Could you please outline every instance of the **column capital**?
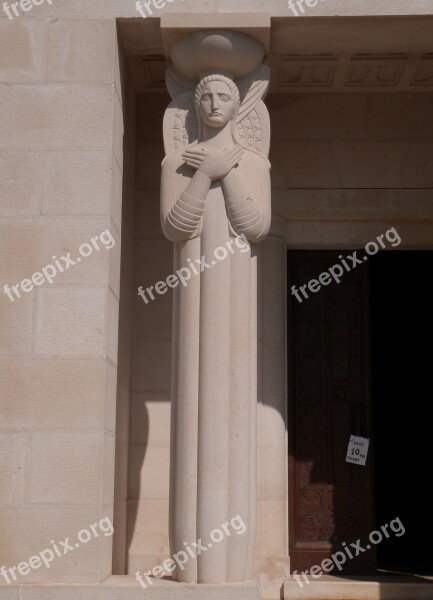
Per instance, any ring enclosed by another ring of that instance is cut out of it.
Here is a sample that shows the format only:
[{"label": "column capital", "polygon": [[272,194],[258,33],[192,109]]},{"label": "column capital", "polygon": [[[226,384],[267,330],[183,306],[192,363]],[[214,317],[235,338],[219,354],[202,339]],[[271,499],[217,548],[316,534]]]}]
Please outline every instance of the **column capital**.
[{"label": "column capital", "polygon": [[252,37],[261,43],[267,55],[269,51],[271,22],[270,13],[220,13],[216,14],[194,13],[173,13],[163,14],[161,18],[161,30],[165,53],[168,57],[171,45],[179,38],[188,33],[218,29],[242,32]]}]

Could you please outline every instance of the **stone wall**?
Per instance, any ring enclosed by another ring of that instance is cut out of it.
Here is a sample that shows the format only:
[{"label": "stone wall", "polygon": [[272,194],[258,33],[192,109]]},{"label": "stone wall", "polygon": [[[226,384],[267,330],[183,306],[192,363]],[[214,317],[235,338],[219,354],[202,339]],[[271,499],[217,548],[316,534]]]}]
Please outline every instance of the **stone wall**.
[{"label": "stone wall", "polygon": [[[2,449],[0,507],[0,564],[14,566],[49,546],[51,540],[76,539],[77,533],[105,516],[113,517],[116,378],[120,276],[121,188],[123,166],[122,145],[123,121],[115,22],[111,20],[41,19],[43,10],[35,8],[31,18],[0,19],[0,216],[0,286],[16,284],[69,252],[74,259],[80,246],[108,229],[117,243],[110,251],[102,247],[55,277],[52,285],[44,284],[11,301],[3,292],[0,296],[1,361],[0,372],[1,406],[0,445]],[[112,537],[99,536],[75,552],[54,561],[50,569],[40,568],[20,577],[20,582],[99,582],[112,572]]]}]

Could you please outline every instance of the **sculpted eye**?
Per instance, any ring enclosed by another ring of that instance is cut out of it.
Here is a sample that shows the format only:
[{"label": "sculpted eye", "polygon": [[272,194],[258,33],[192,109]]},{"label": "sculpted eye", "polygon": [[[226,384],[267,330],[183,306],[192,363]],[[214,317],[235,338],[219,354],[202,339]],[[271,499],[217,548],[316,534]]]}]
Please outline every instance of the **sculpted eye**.
[{"label": "sculpted eye", "polygon": [[201,99],[204,101],[209,101],[211,97],[210,94],[204,94]]},{"label": "sculpted eye", "polygon": [[225,94],[221,94],[219,97],[224,101],[227,102],[231,100],[231,97],[230,96]]}]

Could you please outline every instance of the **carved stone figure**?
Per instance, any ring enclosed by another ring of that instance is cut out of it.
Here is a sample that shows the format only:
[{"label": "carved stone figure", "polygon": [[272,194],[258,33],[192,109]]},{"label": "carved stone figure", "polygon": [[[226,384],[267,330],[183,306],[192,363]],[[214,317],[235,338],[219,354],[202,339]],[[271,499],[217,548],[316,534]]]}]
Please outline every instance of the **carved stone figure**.
[{"label": "carved stone figure", "polygon": [[[270,139],[269,117],[262,99],[268,88],[269,68],[262,64],[263,50],[257,41],[241,33],[215,31],[190,34],[173,46],[170,56],[172,63],[167,72],[167,85],[173,100],[167,109],[164,121],[165,158],[162,165],[161,194],[161,218],[164,235],[175,243],[174,270],[190,276],[186,284],[174,288],[172,385],[172,438],[170,508],[171,553],[185,551],[186,544],[200,539],[207,548],[177,571],[178,581],[208,583],[242,582],[251,579],[255,537],[256,506],[257,300],[257,257],[255,245],[267,235],[271,220],[269,147]],[[230,528],[230,521],[238,515],[247,528],[243,534]],[[223,531],[222,539],[217,542],[211,534],[216,527]]]}]

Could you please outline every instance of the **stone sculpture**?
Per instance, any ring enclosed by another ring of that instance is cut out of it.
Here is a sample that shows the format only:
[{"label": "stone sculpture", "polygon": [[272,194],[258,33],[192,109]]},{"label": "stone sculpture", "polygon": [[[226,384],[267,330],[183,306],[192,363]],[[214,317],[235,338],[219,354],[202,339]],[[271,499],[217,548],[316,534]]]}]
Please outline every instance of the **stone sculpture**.
[{"label": "stone sculpture", "polygon": [[[174,257],[175,270],[188,269],[192,274],[186,285],[174,288],[173,328],[170,535],[172,553],[185,550],[186,544],[200,539],[207,549],[177,570],[178,581],[206,583],[244,582],[252,578],[256,514],[257,293],[257,253],[255,245],[266,237],[271,221],[269,148],[270,132],[268,112],[262,100],[268,88],[269,68],[263,64],[264,50],[258,41],[240,32],[213,30],[185,35],[172,45],[166,82],[173,100],[167,109],[164,120],[165,158],[162,165],[161,194],[161,219],[164,235],[175,244]],[[232,533],[210,547],[210,533],[237,516],[242,519],[247,529],[243,535]]]}]

